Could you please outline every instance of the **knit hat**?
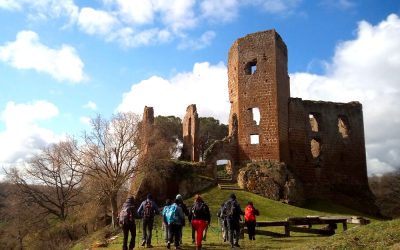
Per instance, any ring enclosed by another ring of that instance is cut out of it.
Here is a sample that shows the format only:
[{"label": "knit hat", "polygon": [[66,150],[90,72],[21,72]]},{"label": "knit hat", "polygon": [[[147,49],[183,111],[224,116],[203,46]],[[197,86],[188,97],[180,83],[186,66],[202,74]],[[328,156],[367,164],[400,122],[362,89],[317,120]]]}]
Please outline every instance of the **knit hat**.
[{"label": "knit hat", "polygon": [[176,200],[182,200],[182,196],[179,194],[176,195]]},{"label": "knit hat", "polygon": [[235,200],[236,199],[236,195],[233,193],[231,193],[230,196],[231,199]]}]

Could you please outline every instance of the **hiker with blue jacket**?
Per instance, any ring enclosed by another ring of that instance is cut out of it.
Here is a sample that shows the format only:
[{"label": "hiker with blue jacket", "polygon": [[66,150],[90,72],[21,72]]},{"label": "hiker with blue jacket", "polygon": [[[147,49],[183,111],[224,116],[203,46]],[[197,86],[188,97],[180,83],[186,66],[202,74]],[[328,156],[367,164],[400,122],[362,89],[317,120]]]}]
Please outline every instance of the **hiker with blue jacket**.
[{"label": "hiker with blue jacket", "polygon": [[[189,217],[189,211],[186,205],[183,200],[182,196],[179,193],[176,197],[176,202],[179,207],[181,207],[183,212],[185,216]],[[185,225],[185,217],[182,222],[182,225],[180,229],[179,236],[180,244],[182,244],[182,232],[183,228]]]},{"label": "hiker with blue jacket", "polygon": [[120,224],[123,231],[123,245],[122,249],[124,250],[128,250],[128,244],[129,231],[131,234],[131,239],[129,245],[129,250],[133,249],[135,245],[136,229],[135,218],[137,217],[136,214],[136,210],[134,204],[134,199],[133,197],[129,197],[124,203],[119,214],[119,224]]},{"label": "hiker with blue jacket", "polygon": [[142,242],[141,246],[147,246],[147,248],[151,248],[153,247],[151,244],[152,233],[154,222],[154,216],[158,214],[159,214],[159,209],[157,205],[153,200],[151,194],[148,194],[146,200],[143,201],[139,207],[137,211],[138,215],[142,217],[142,229],[143,233],[142,238]]},{"label": "hiker with blue jacket", "polygon": [[167,248],[170,249],[170,246],[173,241],[174,243],[175,249],[179,249],[180,241],[180,230],[181,230],[184,219],[184,214],[182,209],[177,203],[177,199],[173,204],[165,206],[162,213],[163,221],[167,226],[168,230],[168,237]]},{"label": "hiker with blue jacket", "polygon": [[224,215],[227,222],[228,228],[228,237],[232,248],[236,247],[240,247],[239,243],[240,229],[240,225],[241,215],[244,215],[244,212],[242,211],[234,193],[232,193],[229,199],[224,203],[224,207],[223,214]]}]

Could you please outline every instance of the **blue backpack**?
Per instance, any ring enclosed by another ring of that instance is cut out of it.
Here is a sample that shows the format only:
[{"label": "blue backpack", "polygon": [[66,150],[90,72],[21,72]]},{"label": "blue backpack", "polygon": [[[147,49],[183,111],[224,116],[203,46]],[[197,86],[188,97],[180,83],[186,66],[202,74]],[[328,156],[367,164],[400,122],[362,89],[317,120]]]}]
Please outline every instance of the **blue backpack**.
[{"label": "blue backpack", "polygon": [[176,222],[175,214],[176,212],[177,206],[175,203],[171,205],[164,208],[164,215],[165,221],[166,221],[168,225],[172,223]]}]

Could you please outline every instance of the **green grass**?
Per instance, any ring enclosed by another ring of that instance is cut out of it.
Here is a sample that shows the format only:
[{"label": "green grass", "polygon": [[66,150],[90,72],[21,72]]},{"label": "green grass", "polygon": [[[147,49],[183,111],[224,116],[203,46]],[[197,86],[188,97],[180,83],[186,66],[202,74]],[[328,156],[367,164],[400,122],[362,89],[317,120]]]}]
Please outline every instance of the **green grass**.
[{"label": "green grass", "polygon": [[[246,237],[240,240],[241,249],[269,249],[273,248],[278,249],[308,249],[318,246],[321,241],[321,250],[333,245],[332,241],[341,241],[345,242],[356,238],[365,239],[358,234],[365,235],[367,239],[373,239],[372,234],[368,229],[372,231],[378,232],[383,230],[373,227],[377,224],[384,228],[386,222],[377,222],[373,219],[374,223],[368,226],[360,226],[348,225],[349,230],[343,233],[341,224],[336,231],[336,235],[329,237],[310,234],[291,232],[291,237],[281,238],[275,238],[268,236],[256,235],[256,241],[249,241]],[[243,210],[248,201],[252,201],[255,207],[260,210],[260,214],[257,218],[258,221],[269,221],[284,220],[289,217],[297,217],[311,215],[327,216],[332,215],[364,215],[356,211],[324,201],[312,201],[307,204],[305,208],[297,207],[270,200],[255,194],[240,190],[234,192]],[[203,243],[204,249],[228,249],[228,244],[223,242],[221,238],[218,224],[216,214],[222,202],[227,200],[232,191],[228,190],[220,190],[216,187],[207,190],[203,192],[202,197],[209,206],[212,216],[212,221],[207,236],[207,241]],[[153,242],[154,249],[166,249],[161,230],[161,223],[160,217],[157,217],[153,234]],[[186,224],[183,233],[183,249],[193,249],[196,247],[191,242],[191,228]],[[382,244],[376,245],[381,248],[385,246],[384,244],[386,236],[394,239],[388,242],[397,242],[400,237],[394,230],[397,226],[397,232],[400,232],[398,224],[393,224],[393,230],[382,236]],[[122,236],[120,233],[119,237],[108,245],[107,250],[122,249]],[[89,248],[88,241],[83,241],[72,249],[74,250],[85,249]],[[137,222],[137,227],[136,248],[141,241],[141,236],[140,221]],[[283,233],[283,227],[267,228],[271,231]],[[193,199],[188,199],[184,202],[189,206],[193,204]],[[342,249],[350,249],[357,248],[357,244],[350,247],[342,247]],[[353,238],[350,233],[356,233]],[[91,237],[92,242],[96,238]],[[340,242],[338,249],[342,246]]]},{"label": "green grass", "polygon": [[354,227],[344,232],[327,238],[320,242],[311,242],[301,247],[304,249],[400,249],[400,219],[389,221],[377,221],[365,226]]}]

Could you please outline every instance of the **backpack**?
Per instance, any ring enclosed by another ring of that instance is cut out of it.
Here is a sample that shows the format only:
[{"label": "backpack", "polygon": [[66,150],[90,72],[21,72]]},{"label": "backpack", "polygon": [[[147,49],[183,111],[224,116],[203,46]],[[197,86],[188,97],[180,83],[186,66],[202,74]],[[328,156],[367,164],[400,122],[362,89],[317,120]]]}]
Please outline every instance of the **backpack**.
[{"label": "backpack", "polygon": [[237,216],[238,215],[235,202],[234,200],[230,200],[226,202],[224,207],[223,212],[224,217],[228,218],[232,218]]},{"label": "backpack", "polygon": [[168,225],[172,223],[176,222],[175,214],[176,214],[177,205],[175,203],[169,206],[165,207],[164,215],[165,221],[166,221]]},{"label": "backpack", "polygon": [[144,205],[143,214],[143,218],[147,218],[146,219],[150,218],[154,216],[154,213],[152,205],[152,201],[148,200],[147,199]]},{"label": "backpack", "polygon": [[251,206],[247,206],[245,209],[245,221],[254,221],[256,220],[255,215],[257,215],[256,210],[255,208]]},{"label": "backpack", "polygon": [[130,223],[134,223],[134,220],[132,211],[133,207],[131,206],[124,206],[121,210],[119,214],[119,224],[121,225],[125,225]]}]

